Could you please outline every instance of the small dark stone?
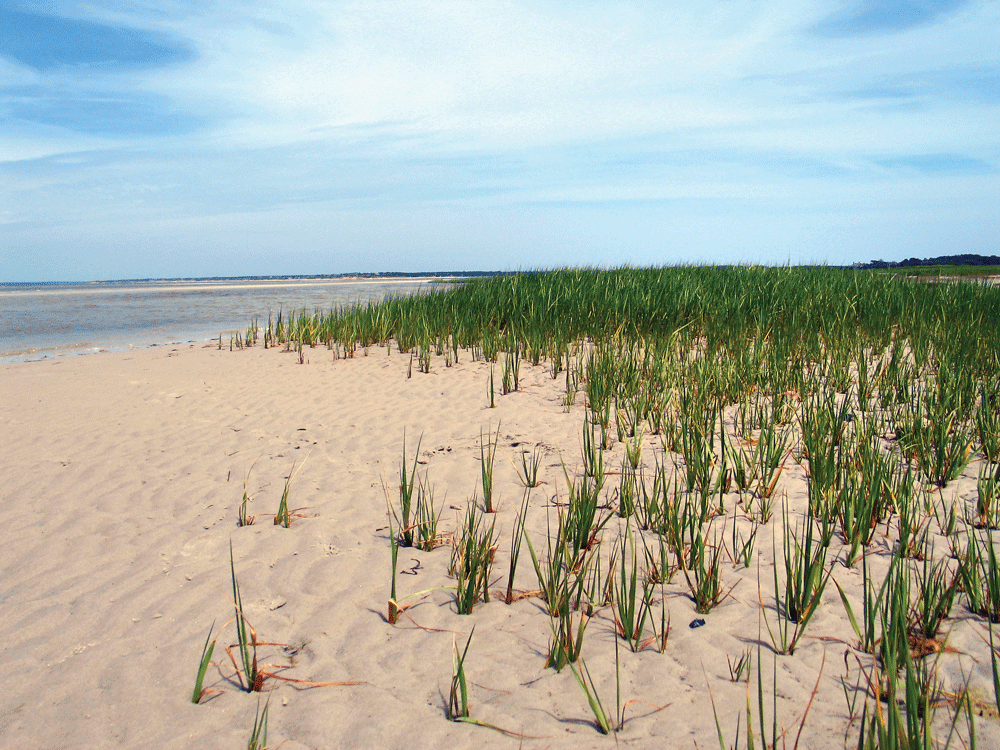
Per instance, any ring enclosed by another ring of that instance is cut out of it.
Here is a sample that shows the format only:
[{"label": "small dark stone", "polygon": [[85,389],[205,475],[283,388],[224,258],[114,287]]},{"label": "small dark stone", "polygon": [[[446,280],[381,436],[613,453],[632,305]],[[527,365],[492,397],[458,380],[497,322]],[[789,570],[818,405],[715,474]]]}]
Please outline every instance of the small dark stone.
[{"label": "small dark stone", "polygon": [[689,624],[689,628],[693,629],[698,628],[705,625],[706,621],[703,619],[699,618],[694,620]]}]

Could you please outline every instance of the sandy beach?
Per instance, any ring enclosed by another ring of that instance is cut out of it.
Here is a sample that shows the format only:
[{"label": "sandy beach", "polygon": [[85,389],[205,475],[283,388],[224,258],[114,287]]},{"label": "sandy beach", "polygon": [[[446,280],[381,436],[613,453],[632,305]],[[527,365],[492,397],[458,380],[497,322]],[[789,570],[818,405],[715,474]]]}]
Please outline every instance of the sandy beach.
[{"label": "sandy beach", "polygon": [[[772,567],[781,542],[780,522],[761,525],[751,567],[724,559],[723,580],[731,595],[708,614],[699,615],[679,573],[664,588],[671,629],[663,654],[651,645],[635,654],[616,636],[610,606],[598,609],[587,626],[582,655],[605,706],[615,711],[617,658],[625,723],[615,738],[601,735],[572,671],[544,668],[552,631],[543,600],[478,603],[470,616],[456,614],[448,544],[429,552],[404,547],[399,552],[399,599],[423,590],[394,627],[386,621],[391,569],[387,496],[395,504],[405,437],[408,458],[420,443],[419,463],[443,508],[441,530],[453,532],[480,485],[480,434],[499,431],[495,485],[499,505],[493,591],[505,588],[511,530],[524,492],[516,470],[522,452],[541,446],[540,486],[532,491],[526,533],[539,549],[567,493],[564,471],[580,473],[583,398],[567,412],[563,407],[564,384],[544,366],[522,365],[520,390],[488,402],[489,365],[464,352],[454,367],[435,356],[429,373],[409,372],[409,357],[375,345],[351,359],[335,359],[326,348],[306,349],[304,366],[294,353],[258,347],[232,352],[200,344],[0,365],[2,588],[0,600],[0,746],[24,748],[246,747],[260,695],[242,692],[225,647],[236,643],[229,555],[232,548],[246,615],[262,641],[284,644],[259,649],[266,670],[304,681],[361,683],[317,688],[268,677],[270,748],[615,747],[718,747],[713,700],[728,745],[744,742],[748,693],[757,717],[756,657],[761,657],[767,722],[775,711],[791,748],[808,707],[799,748],[854,747],[864,696],[862,676],[874,657],[861,652],[835,585],[830,586],[795,654],[775,657],[763,618],[773,617]],[[945,696],[968,685],[976,705],[978,747],[1000,747],[1000,725],[995,715],[986,621],[970,613],[961,594],[944,629],[951,632],[937,667]],[[475,626],[466,662],[472,716],[511,734],[446,720],[454,639],[463,644]],[[806,471],[790,458],[776,488],[791,512],[801,515],[807,503]],[[199,706],[190,701],[201,649],[212,623],[218,640]],[[941,492],[963,508],[974,498],[979,459]],[[834,564],[832,577],[850,599],[860,602],[861,568]],[[893,541],[880,529],[869,564],[883,576]],[[731,680],[730,664],[750,650],[755,661],[751,684]],[[289,503],[294,515],[287,530],[271,521],[292,470]],[[525,548],[514,588],[534,591],[538,584]],[[606,560],[626,526],[616,515],[602,533]],[[236,525],[245,482],[256,524]],[[609,474],[620,470],[624,447],[617,442],[603,456]],[[644,446],[644,467],[663,454],[658,436],[649,435]],[[752,525],[739,515],[735,491],[728,500],[730,523]],[[944,736],[953,711],[945,700],[938,713]],[[605,494],[611,504],[617,476],[610,476]],[[719,544],[731,533],[719,524]]]}]

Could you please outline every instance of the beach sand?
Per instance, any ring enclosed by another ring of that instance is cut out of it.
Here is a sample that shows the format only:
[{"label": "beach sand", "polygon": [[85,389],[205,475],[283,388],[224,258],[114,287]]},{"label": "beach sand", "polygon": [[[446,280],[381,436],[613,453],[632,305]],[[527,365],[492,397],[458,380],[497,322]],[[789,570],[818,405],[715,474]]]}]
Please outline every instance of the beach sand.
[{"label": "beach sand", "polygon": [[[522,364],[521,390],[502,397],[489,409],[489,366],[464,354],[453,368],[435,357],[430,373],[407,374],[409,357],[378,347],[338,361],[325,349],[306,350],[305,366],[292,353],[255,348],[232,352],[198,344],[0,366],[0,510],[4,532],[0,605],[0,746],[21,748],[246,747],[259,696],[241,692],[224,646],[236,643],[229,560],[231,543],[246,614],[261,639],[287,645],[261,647],[262,663],[294,666],[279,673],[306,681],[362,681],[362,685],[314,687],[267,679],[271,748],[615,747],[616,739],[600,735],[574,673],[544,668],[551,630],[542,600],[479,603],[471,616],[456,615],[447,545],[430,552],[399,549],[399,597],[426,589],[394,627],[386,622],[391,566],[386,492],[395,504],[404,438],[410,460],[420,440],[420,463],[444,508],[441,529],[452,532],[480,484],[479,433],[499,430],[496,472],[498,546],[493,590],[504,589],[511,531],[523,492],[514,467],[521,451],[542,445],[541,486],[532,492],[527,532],[538,549],[566,491],[563,462],[572,475],[580,470],[583,394],[568,413],[563,410],[564,378],[553,382],[546,367]],[[634,654],[619,640],[618,659],[626,722],[616,738],[620,747],[718,747],[712,697],[729,746],[740,718],[742,746],[749,685],[731,681],[728,661],[761,649],[768,723],[774,709],[792,747],[803,713],[812,702],[799,747],[842,747],[857,741],[844,686],[859,716],[865,697],[854,690],[873,657],[860,651],[834,584],[793,656],[774,656],[761,617],[761,595],[773,624],[772,567],[781,524],[774,519],[758,533],[756,562],[749,568],[723,563],[729,598],[707,615],[698,615],[680,573],[664,588],[672,628],[664,654],[651,647]],[[987,627],[957,598],[946,651],[937,665],[946,690],[956,691],[968,680],[977,707],[978,746],[1000,747],[992,690]],[[582,654],[606,708],[615,711],[616,651],[611,609],[605,607],[588,624]],[[463,644],[475,625],[466,663],[472,717],[525,737],[446,720],[454,638]],[[795,514],[807,503],[805,470],[790,459],[777,488]],[[219,637],[201,705],[190,702],[201,649],[212,623]],[[945,500],[972,503],[978,461],[943,490]],[[271,523],[287,477],[295,466],[289,504],[297,513],[289,529]],[[861,571],[836,564],[832,575],[852,600],[860,603]],[[871,569],[883,577],[891,543],[882,530],[876,535]],[[517,572],[517,589],[536,589],[537,583],[526,547]],[[245,480],[256,524],[236,526]],[[602,556],[606,561],[623,526],[616,516],[605,530]],[[618,442],[603,458],[607,470],[617,472],[624,450]],[[660,440],[648,436],[643,461],[651,468]],[[952,709],[939,708],[939,725],[946,727]],[[756,717],[756,675],[749,688]]]}]

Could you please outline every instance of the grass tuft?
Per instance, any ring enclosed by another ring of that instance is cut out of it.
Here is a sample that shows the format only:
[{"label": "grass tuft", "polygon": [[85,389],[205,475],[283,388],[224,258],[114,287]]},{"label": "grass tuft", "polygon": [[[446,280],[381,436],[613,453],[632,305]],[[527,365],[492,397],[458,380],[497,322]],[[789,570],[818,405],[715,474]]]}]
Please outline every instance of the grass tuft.
[{"label": "grass tuft", "polygon": [[247,750],[267,750],[268,722],[269,703],[270,695],[261,712],[258,696],[258,703],[251,735],[248,741]]},{"label": "grass tuft", "polygon": [[216,644],[217,639],[213,641],[211,638],[215,623],[211,626],[202,651],[192,697],[192,703],[198,704],[208,691],[202,687]]}]

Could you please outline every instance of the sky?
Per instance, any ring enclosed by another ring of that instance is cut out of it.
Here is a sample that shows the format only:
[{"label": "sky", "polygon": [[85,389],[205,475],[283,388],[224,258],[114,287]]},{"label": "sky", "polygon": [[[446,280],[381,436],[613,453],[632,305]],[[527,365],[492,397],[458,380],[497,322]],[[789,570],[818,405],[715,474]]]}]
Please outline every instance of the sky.
[{"label": "sky", "polygon": [[835,265],[962,253],[1000,254],[1000,0],[662,0],[658,2],[435,2],[276,0],[0,0],[0,282],[445,270],[522,270],[552,267],[734,263]]}]

